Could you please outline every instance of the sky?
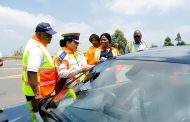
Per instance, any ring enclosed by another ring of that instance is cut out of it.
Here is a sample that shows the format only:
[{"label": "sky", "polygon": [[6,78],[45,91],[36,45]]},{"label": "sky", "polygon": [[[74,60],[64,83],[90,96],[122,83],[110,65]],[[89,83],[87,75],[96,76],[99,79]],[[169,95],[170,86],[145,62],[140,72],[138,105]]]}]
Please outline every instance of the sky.
[{"label": "sky", "polygon": [[178,43],[174,40],[179,32],[184,42],[190,43],[190,0],[0,0],[0,50],[4,56],[11,56],[16,49],[17,51],[20,47],[24,48],[29,39],[35,34],[35,29],[37,24],[41,22],[49,22],[52,28],[58,32],[57,34],[53,36],[51,44],[47,47],[52,56],[53,55],[60,50],[59,41],[62,37],[61,36],[62,33],[79,32],[80,34],[80,41],[81,43],[78,48],[84,52],[88,49],[91,45],[89,41],[89,36],[93,33],[100,35],[103,33],[107,32],[112,35],[116,29],[120,29],[124,34],[128,41],[133,41],[133,34],[135,30],[140,30],[142,33],[142,38],[147,45],[150,46],[154,44],[161,46],[163,45],[165,38],[169,36],[174,44]]}]

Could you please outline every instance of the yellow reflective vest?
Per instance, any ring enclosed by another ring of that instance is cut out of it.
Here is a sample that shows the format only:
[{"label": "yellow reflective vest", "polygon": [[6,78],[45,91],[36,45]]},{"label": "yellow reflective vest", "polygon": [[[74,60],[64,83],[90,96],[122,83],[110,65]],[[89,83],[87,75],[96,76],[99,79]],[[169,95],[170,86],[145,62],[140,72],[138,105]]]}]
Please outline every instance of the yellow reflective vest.
[{"label": "yellow reflective vest", "polygon": [[[37,71],[37,76],[38,88],[42,96],[47,96],[54,92],[56,80],[56,70],[52,59],[45,46],[44,46],[40,43],[37,41],[37,37],[34,37],[34,38],[29,41],[35,41],[35,46],[39,48],[42,52],[45,63],[41,65],[38,72]],[[23,57],[23,65],[22,82],[22,92],[27,96],[35,96],[35,95],[31,87],[28,82],[28,70],[27,72],[28,59],[32,50],[26,46]]]},{"label": "yellow reflective vest", "polygon": [[91,65],[95,65],[96,62],[94,60],[94,55],[97,48],[93,46],[92,46],[90,47],[89,47],[85,55],[86,59],[87,59],[87,63]]}]

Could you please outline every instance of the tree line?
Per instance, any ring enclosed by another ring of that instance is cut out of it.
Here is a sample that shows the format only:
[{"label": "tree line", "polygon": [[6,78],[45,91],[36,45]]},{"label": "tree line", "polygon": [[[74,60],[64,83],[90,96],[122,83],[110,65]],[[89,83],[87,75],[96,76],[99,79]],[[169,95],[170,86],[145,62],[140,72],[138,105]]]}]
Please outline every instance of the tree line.
[{"label": "tree line", "polygon": [[[175,39],[177,42],[176,46],[187,45],[185,42],[185,41],[182,40],[180,33],[177,33],[177,37]],[[164,43],[163,47],[164,46],[174,46],[174,44],[172,42],[170,37],[166,37]]]}]

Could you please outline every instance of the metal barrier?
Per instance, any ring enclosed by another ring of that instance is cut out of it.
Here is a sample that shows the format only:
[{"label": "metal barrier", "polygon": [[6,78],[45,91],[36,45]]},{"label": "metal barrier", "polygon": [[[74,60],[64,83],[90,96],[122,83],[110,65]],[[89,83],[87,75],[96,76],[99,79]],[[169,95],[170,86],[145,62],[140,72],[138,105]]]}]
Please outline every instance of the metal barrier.
[{"label": "metal barrier", "polygon": [[4,60],[22,60],[22,56],[6,56],[1,58]]}]

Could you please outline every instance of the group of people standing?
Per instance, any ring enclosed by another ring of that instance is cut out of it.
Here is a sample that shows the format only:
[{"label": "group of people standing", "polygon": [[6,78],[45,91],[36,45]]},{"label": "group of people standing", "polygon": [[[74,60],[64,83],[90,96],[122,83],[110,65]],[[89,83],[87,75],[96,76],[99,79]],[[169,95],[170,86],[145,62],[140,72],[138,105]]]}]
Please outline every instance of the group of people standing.
[{"label": "group of people standing", "polygon": [[[52,28],[49,23],[42,22],[38,24],[35,31],[35,35],[29,40],[25,48],[23,56],[23,63],[22,86],[22,90],[26,98],[28,107],[30,108],[33,121],[39,121],[38,105],[40,100],[45,97],[50,96],[55,91],[57,94],[61,90],[66,83],[68,79],[74,79],[82,73],[88,70],[95,65],[103,61],[114,57],[120,55],[119,51],[115,48],[111,46],[111,36],[107,33],[103,33],[100,37],[96,34],[92,34],[88,40],[93,44],[84,55],[81,51],[77,49],[80,43],[79,38],[81,33],[70,33],[62,34],[63,39],[60,40],[60,44],[61,50],[52,58],[46,48],[48,44],[50,44],[52,37],[56,32]],[[131,47],[127,48],[127,50],[132,52],[136,51],[136,43],[133,43]],[[78,85],[82,82],[79,79],[78,83],[74,84],[71,88],[67,88],[74,91],[72,92],[78,92],[75,89],[77,85]],[[140,36],[139,39],[143,35],[138,35]],[[140,33],[136,32],[138,34]]]}]

